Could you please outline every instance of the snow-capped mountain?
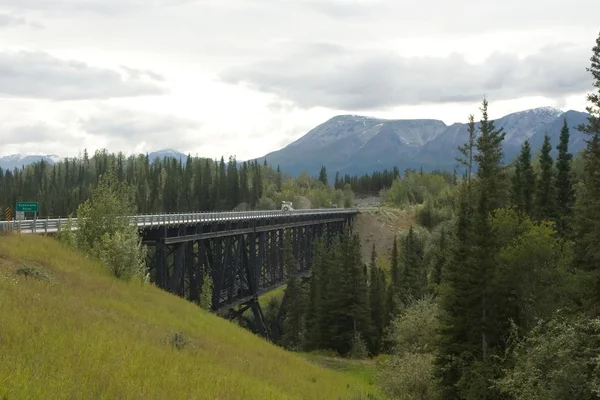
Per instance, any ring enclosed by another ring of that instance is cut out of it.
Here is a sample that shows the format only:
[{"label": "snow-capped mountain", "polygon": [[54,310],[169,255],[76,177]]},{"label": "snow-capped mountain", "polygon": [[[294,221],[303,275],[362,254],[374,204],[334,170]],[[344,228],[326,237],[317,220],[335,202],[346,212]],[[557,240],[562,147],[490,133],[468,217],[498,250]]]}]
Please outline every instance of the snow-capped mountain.
[{"label": "snow-capped mountain", "polygon": [[59,156],[55,155],[28,155],[14,154],[9,156],[0,157],[0,168],[5,170],[7,169],[11,170],[15,168],[21,168],[30,164],[38,162],[43,160],[49,164],[53,165],[63,159]]},{"label": "snow-capped mountain", "polygon": [[[283,171],[293,174],[297,174],[304,170],[313,175],[317,174],[323,164],[330,172],[337,171],[343,174],[361,174],[396,166],[402,170],[406,168],[443,169],[450,169],[456,168],[457,146],[465,143],[468,136],[466,123],[456,123],[449,126],[438,120],[388,120],[352,115],[340,115],[332,118],[316,127],[300,138],[282,149],[268,154],[259,160],[266,158],[270,165],[279,165]],[[510,162],[517,155],[524,140],[530,139],[534,153],[539,150],[546,132],[551,136],[553,148],[557,145],[559,133],[565,118],[571,130],[571,151],[576,154],[584,147],[584,143],[575,127],[587,119],[587,114],[575,111],[564,112],[552,107],[542,107],[516,112],[495,120],[495,126],[505,131],[504,150],[504,162]]]}]

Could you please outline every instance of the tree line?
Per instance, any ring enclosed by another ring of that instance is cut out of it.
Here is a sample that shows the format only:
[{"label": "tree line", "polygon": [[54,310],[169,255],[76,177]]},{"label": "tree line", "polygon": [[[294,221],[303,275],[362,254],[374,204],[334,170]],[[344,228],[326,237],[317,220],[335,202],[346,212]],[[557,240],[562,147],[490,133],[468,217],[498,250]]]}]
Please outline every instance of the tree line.
[{"label": "tree line", "polygon": [[[73,214],[79,205],[88,199],[102,176],[110,173],[133,190],[135,211],[139,213],[167,213],[172,212],[271,209],[279,208],[282,201],[293,201],[295,206],[301,206],[299,198],[304,196],[313,207],[327,207],[334,203],[341,207],[350,206],[353,195],[349,186],[337,189],[324,185],[317,179],[304,174],[297,178],[285,176],[278,167],[272,168],[265,160],[262,164],[256,161],[238,163],[235,158],[215,160],[188,156],[186,160],[171,158],[150,160],[147,154],[127,157],[121,153],[113,154],[101,149],[89,157],[86,150],[81,157],[65,159],[53,165],[42,161],[14,170],[0,170],[0,207],[3,211],[8,207],[13,208],[17,201],[39,201],[39,216],[67,216]],[[2,211],[0,218],[5,218]]]}]

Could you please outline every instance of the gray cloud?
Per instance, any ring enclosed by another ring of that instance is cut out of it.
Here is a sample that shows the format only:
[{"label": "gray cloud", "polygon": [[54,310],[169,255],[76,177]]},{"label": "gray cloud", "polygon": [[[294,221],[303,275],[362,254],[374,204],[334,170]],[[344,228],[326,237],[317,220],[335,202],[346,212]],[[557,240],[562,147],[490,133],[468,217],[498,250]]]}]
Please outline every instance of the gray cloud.
[{"label": "gray cloud", "polygon": [[34,11],[42,11],[59,15],[67,13],[78,12],[97,14],[108,16],[113,16],[117,14],[140,11],[144,9],[175,6],[193,2],[195,0],[148,0],[141,2],[138,0],[0,0],[0,5],[18,9]]},{"label": "gray cloud", "polygon": [[188,144],[188,134],[197,130],[202,126],[199,122],[170,115],[162,115],[115,107],[102,106],[97,112],[86,118],[79,121],[80,128],[87,133],[98,136],[107,137],[111,140],[125,141],[133,145],[143,141],[159,147],[174,143],[179,145]]},{"label": "gray cloud", "polygon": [[37,122],[32,124],[12,126],[10,127],[0,126],[0,131],[2,138],[2,142],[4,145],[33,143],[38,144],[43,143],[47,143],[61,140],[72,136],[69,134],[65,133],[64,129],[44,122]]},{"label": "gray cloud", "polygon": [[431,57],[405,58],[389,52],[351,50],[340,46],[323,44],[311,44],[304,46],[289,46],[298,49],[294,52],[282,53],[281,57],[225,70],[220,75],[222,81],[233,84],[243,84],[260,91],[273,94],[292,101],[304,109],[319,106],[336,109],[353,110],[370,110],[402,105],[411,105],[423,103],[466,102],[479,100],[484,94],[494,101],[536,95],[555,97],[584,92],[591,87],[591,78],[585,69],[588,64],[590,50],[571,46],[556,46],[544,48],[538,53],[521,58],[511,54],[494,53],[481,64],[468,63],[463,56],[456,54],[445,57]]},{"label": "gray cloud", "polygon": [[104,99],[118,97],[128,97],[163,94],[167,91],[156,83],[156,77],[151,76],[147,80],[148,73],[143,74],[127,72],[125,78],[115,70],[93,67],[81,62],[56,58],[46,53],[20,51],[22,52],[0,52],[0,97],[40,98],[58,100]]},{"label": "gray cloud", "polygon": [[25,25],[27,24],[27,22],[24,18],[15,16],[10,14],[2,13],[0,13],[0,27],[7,27]]}]

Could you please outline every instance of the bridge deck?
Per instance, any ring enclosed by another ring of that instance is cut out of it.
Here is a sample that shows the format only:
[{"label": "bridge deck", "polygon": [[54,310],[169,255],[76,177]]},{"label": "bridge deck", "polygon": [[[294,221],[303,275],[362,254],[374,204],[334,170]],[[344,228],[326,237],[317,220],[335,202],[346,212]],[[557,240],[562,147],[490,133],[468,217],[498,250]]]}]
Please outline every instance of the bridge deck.
[{"label": "bridge deck", "polygon": [[[253,211],[231,212],[206,212],[167,214],[136,215],[128,217],[132,223],[143,229],[203,224],[235,222],[249,220],[269,220],[290,217],[297,217],[322,216],[326,215],[331,216],[337,214],[341,217],[358,213],[357,209],[342,209],[330,208],[328,209],[319,209],[284,211]],[[44,219],[0,222],[0,232],[15,231],[32,234],[41,234],[58,232],[60,228],[65,226],[70,222],[73,229],[77,229],[77,218],[46,218]]]}]

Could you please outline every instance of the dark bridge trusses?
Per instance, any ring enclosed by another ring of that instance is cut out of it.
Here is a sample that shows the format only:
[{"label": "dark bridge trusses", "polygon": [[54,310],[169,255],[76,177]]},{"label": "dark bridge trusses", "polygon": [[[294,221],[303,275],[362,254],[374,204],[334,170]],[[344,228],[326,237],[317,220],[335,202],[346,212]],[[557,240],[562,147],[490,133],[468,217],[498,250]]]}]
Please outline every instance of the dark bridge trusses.
[{"label": "dark bridge trusses", "polygon": [[345,226],[350,226],[354,212],[338,213],[314,215],[285,215],[267,218],[196,223],[176,226],[165,226],[142,230],[143,241],[148,247],[147,264],[151,281],[163,289],[194,302],[198,303],[205,273],[213,279],[212,310],[222,311],[241,305],[252,308],[257,321],[262,321],[262,313],[257,302],[258,296],[284,283],[287,277],[283,264],[283,242],[286,231],[291,234],[294,254],[298,264],[298,274],[304,274],[309,271],[312,259],[312,245],[315,237],[323,235],[330,237],[344,230]]}]

